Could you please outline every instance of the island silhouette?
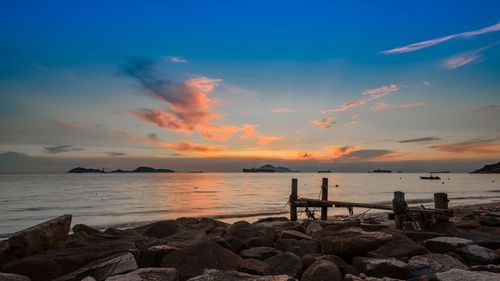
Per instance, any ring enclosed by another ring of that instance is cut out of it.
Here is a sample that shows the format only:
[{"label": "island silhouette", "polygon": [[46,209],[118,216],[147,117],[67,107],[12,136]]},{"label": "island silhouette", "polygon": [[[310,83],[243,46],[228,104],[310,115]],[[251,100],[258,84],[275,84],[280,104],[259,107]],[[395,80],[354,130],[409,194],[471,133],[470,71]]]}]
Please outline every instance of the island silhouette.
[{"label": "island silhouette", "polygon": [[169,169],[157,169],[150,167],[140,166],[135,169],[130,171],[124,170],[119,169],[108,172],[106,172],[103,167],[103,169],[99,169],[87,168],[79,167],[71,169],[68,173],[174,173],[174,171]]}]

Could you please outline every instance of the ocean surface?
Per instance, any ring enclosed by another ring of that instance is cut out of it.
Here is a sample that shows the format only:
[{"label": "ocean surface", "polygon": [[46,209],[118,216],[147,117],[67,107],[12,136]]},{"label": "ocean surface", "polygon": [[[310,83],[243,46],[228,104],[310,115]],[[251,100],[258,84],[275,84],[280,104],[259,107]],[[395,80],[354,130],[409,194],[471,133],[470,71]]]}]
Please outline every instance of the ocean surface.
[{"label": "ocean surface", "polygon": [[[171,173],[167,174],[54,174],[0,175],[0,237],[6,237],[11,233],[63,214],[73,214],[73,224],[82,223],[102,228],[111,226],[122,227],[137,225],[152,221],[187,216],[194,217],[209,216],[232,222],[243,219],[252,220],[267,216],[288,215],[289,208],[286,204],[289,196],[292,178],[298,178],[299,196],[318,199],[322,177],[329,178],[329,200],[390,204],[394,191],[404,191],[409,203],[416,204],[432,205],[433,192],[446,192],[451,200],[450,206],[500,201],[500,175],[474,174],[440,174],[442,180],[433,181],[420,179],[418,173],[386,174],[356,173],[275,173]],[[346,209],[330,208],[329,214],[347,214]],[[363,213],[367,209],[355,208],[355,213]]]}]

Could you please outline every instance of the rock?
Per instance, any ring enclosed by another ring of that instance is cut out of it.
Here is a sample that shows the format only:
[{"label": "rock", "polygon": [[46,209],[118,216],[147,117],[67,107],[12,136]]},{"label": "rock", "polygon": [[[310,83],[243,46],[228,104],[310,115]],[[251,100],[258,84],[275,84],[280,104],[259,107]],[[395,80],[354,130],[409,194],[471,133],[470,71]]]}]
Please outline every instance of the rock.
[{"label": "rock", "polygon": [[270,268],[268,264],[260,260],[249,258],[251,259],[244,259],[241,264],[239,270],[241,272],[242,272],[255,275],[267,275],[267,272],[268,274]]},{"label": "rock", "polygon": [[500,273],[500,265],[489,264],[487,265],[480,265],[472,266],[470,269],[473,271],[487,271],[496,273]]},{"label": "rock", "polygon": [[190,279],[187,281],[297,281],[297,279],[290,277],[286,275],[266,276],[260,276],[252,275],[240,272],[232,271],[209,270],[205,270],[203,274]]},{"label": "rock", "polygon": [[177,270],[174,268],[142,268],[137,270],[136,270],[126,274],[121,275],[117,275],[107,278],[106,281],[179,281]]},{"label": "rock", "polygon": [[352,262],[352,265],[362,272],[370,276],[379,277],[387,277],[403,279],[408,279],[408,265],[400,260],[393,258],[384,259],[380,259],[361,257],[355,257]]},{"label": "rock", "polygon": [[403,281],[400,279],[398,279],[386,277],[383,278],[369,277],[362,273],[357,276],[349,274],[345,275],[345,281]]},{"label": "rock", "polygon": [[437,273],[437,281],[468,281],[472,280],[477,281],[495,281],[500,280],[500,273],[495,273],[483,271],[469,271],[461,269],[451,269],[451,270],[444,272]]},{"label": "rock", "polygon": [[141,258],[141,263],[140,263],[142,267],[159,267],[161,263],[162,258],[166,255],[176,251],[180,249],[180,248],[175,247],[167,245],[158,245],[150,247],[143,253],[143,254]]},{"label": "rock", "polygon": [[318,231],[323,230],[323,227],[318,223],[314,221],[309,221],[306,228],[306,234],[311,235]]},{"label": "rock", "polygon": [[313,239],[309,236],[301,232],[293,230],[283,230],[285,231],[281,231],[278,237],[281,239],[288,239],[307,240],[311,240]]},{"label": "rock", "polygon": [[306,233],[306,230],[304,226],[300,223],[296,221],[283,221],[277,220],[279,221],[273,220],[275,221],[264,221],[256,222],[255,224],[272,228],[278,233],[284,231],[288,230],[292,230],[297,231],[302,233]]},{"label": "rock", "polygon": [[205,232],[200,230],[185,230],[187,231],[182,231],[167,237],[165,237],[155,243],[166,244],[173,247],[182,248],[198,243],[207,241],[207,237]]},{"label": "rock", "polygon": [[474,229],[481,226],[481,224],[476,220],[462,220],[456,223],[456,227],[460,229],[469,230]]},{"label": "rock", "polygon": [[243,241],[248,247],[269,246],[273,246],[276,234],[274,229],[260,224],[250,224],[246,222],[238,222],[229,227],[224,237],[235,237]]},{"label": "rock", "polygon": [[55,279],[52,281],[78,281],[85,277],[90,276],[96,279],[96,281],[101,281],[113,275],[119,274],[127,272],[134,270],[138,268],[138,266],[132,254],[127,252],[104,258],[91,263],[75,271],[62,276]]},{"label": "rock", "polygon": [[132,229],[120,229],[113,227],[111,227],[107,229],[102,233],[112,236],[125,236],[138,235],[139,233]]},{"label": "rock", "polygon": [[500,227],[493,227],[481,226],[470,231],[460,232],[460,237],[467,239],[472,240],[478,245],[492,249],[500,248]]},{"label": "rock", "polygon": [[317,261],[317,257],[318,259],[321,255],[322,256],[324,255],[320,253],[310,253],[301,257],[302,262],[304,271],[306,269],[315,262]]},{"label": "rock", "polygon": [[394,233],[391,240],[375,250],[368,252],[366,256],[377,258],[394,258],[411,257],[417,255],[422,255],[428,253],[426,248],[414,242],[410,239],[400,234]]},{"label": "rock", "polygon": [[336,264],[330,261],[326,260],[318,260],[310,266],[304,272],[302,276],[301,281],[343,281],[343,276],[340,270]]},{"label": "rock", "polygon": [[0,280],[3,281],[31,281],[29,277],[21,275],[15,274],[5,273],[1,273],[0,271]]},{"label": "rock", "polygon": [[90,276],[84,278],[80,281],[96,281],[96,279]]},{"label": "rock", "polygon": [[333,255],[323,255],[319,257],[318,256],[317,260],[326,260],[330,261],[334,263],[338,266],[341,271],[343,276],[346,274],[358,275],[359,271],[354,267],[346,262],[341,258],[337,256]]},{"label": "rock", "polygon": [[360,224],[360,220],[350,220],[346,221],[338,221],[331,223],[326,224],[328,225],[323,225],[323,228],[327,230],[334,231],[336,231],[348,228],[359,228]]},{"label": "rock", "polygon": [[484,264],[489,264],[496,263],[499,257],[494,251],[484,247],[477,245],[473,244],[462,247],[457,250],[457,253],[465,259],[468,263],[473,265]]},{"label": "rock", "polygon": [[50,249],[64,248],[70,227],[72,216],[70,215],[64,215],[53,219],[15,233],[8,239],[9,246],[9,254],[18,258],[20,258],[32,255],[46,251]]},{"label": "rock", "polygon": [[458,248],[460,248],[469,245],[474,244],[474,241],[466,239],[455,237],[436,237],[438,238],[429,239],[424,241],[424,246],[428,249],[433,252],[440,253],[445,253],[450,251],[454,251]]},{"label": "rock", "polygon": [[212,242],[201,242],[184,248],[167,255],[162,259],[161,266],[169,268],[175,268],[178,270],[181,280],[185,280],[196,276],[202,274],[204,269],[235,270],[239,268],[242,261],[241,257],[217,244]]},{"label": "rock", "polygon": [[247,249],[243,250],[240,252],[240,256],[244,258],[251,258],[261,260],[263,260],[278,254],[282,252],[271,247],[254,247]]},{"label": "rock", "polygon": [[302,273],[302,262],[300,257],[294,254],[288,252],[284,252],[269,258],[264,261],[266,263],[270,266],[269,275],[280,275],[284,274],[296,278]]},{"label": "rock", "polygon": [[326,229],[322,231],[318,231],[314,236],[320,237],[321,251],[326,254],[332,254],[343,257],[350,257],[363,254],[369,251],[375,250],[385,243],[392,239],[392,235],[381,232],[367,232],[357,228],[347,228],[339,231],[330,231]]},{"label": "rock", "polygon": [[284,239],[278,239],[275,246],[277,250],[280,250],[286,252],[290,252],[295,254],[301,257],[309,253],[320,253],[320,247],[317,241],[309,240]]},{"label": "rock", "polygon": [[164,221],[160,221],[147,225],[142,232],[142,235],[158,238],[162,238],[165,237],[170,236],[179,232],[179,226],[178,226],[176,221],[172,220],[168,220]]},{"label": "rock", "polygon": [[77,224],[72,227],[73,233],[82,232],[87,233],[85,234],[92,235],[101,234],[101,231],[95,228],[88,226],[84,224]]},{"label": "rock", "polygon": [[429,239],[446,236],[445,235],[440,233],[427,231],[399,231],[399,233],[409,238],[415,242],[421,242]]},{"label": "rock", "polygon": [[416,278],[424,275],[431,279],[435,278],[435,274],[438,272],[442,272],[447,271],[454,268],[463,269],[468,269],[468,267],[458,260],[448,255],[444,254],[432,253],[427,254],[413,257],[408,261],[409,273],[411,278]]},{"label": "rock", "polygon": [[243,250],[248,248],[248,247],[244,241],[238,238],[231,236],[226,236],[222,238],[225,242],[225,243],[229,245],[231,249],[234,253],[239,253]]}]

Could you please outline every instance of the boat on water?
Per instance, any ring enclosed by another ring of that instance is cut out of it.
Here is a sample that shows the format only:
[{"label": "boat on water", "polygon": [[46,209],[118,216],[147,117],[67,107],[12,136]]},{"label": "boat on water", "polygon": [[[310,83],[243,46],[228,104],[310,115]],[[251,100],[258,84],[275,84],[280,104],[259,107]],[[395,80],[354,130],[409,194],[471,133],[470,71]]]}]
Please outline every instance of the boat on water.
[{"label": "boat on water", "polygon": [[392,172],[391,170],[377,169],[375,170],[373,170],[372,173],[392,173]]},{"label": "boat on water", "polygon": [[332,173],[332,171],[330,170],[319,170],[321,171],[317,171],[317,173]]},{"label": "boat on water", "polygon": [[442,179],[438,176],[435,176],[432,175],[428,176],[420,176],[421,179],[426,180],[438,180]]}]

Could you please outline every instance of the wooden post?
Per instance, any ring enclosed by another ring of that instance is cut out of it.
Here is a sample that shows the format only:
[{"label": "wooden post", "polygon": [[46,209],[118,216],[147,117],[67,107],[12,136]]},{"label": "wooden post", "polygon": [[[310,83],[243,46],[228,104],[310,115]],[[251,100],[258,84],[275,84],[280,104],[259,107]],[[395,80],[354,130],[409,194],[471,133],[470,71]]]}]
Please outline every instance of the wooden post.
[{"label": "wooden post", "polygon": [[[321,194],[321,199],[324,200],[328,200],[328,178],[324,178],[322,179]],[[321,220],[327,220],[327,211],[328,207],[327,206],[323,206],[322,208],[321,206]]]},{"label": "wooden post", "polygon": [[434,193],[434,201],[435,209],[448,209],[448,205],[449,199],[448,201],[447,193]]},{"label": "wooden post", "polygon": [[392,202],[394,211],[394,216],[395,228],[398,229],[402,229],[403,227],[403,223],[406,217],[405,212],[408,207],[407,203],[405,200],[405,196],[404,192],[399,191],[395,191],[397,192],[394,192],[394,198]]},{"label": "wooden post", "polygon": [[295,202],[298,198],[298,181],[296,178],[292,178],[291,193],[289,198],[290,210],[290,220],[293,221],[297,221],[297,208]]}]

